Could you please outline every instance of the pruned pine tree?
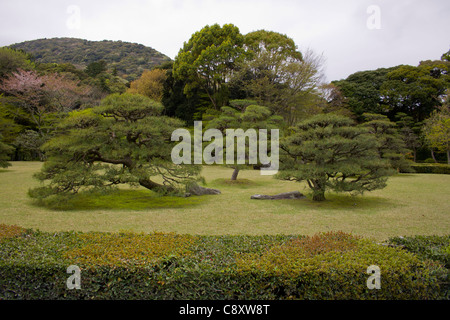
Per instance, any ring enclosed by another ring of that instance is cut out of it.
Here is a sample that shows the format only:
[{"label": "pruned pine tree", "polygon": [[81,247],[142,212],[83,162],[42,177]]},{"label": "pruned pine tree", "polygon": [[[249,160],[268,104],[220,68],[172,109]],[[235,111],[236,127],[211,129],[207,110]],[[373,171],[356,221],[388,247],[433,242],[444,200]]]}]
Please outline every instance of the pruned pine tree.
[{"label": "pruned pine tree", "polygon": [[392,168],[404,172],[412,172],[411,165],[411,161],[404,155],[411,151],[406,146],[405,140],[398,131],[396,123],[390,121],[388,117],[380,114],[364,113],[363,116],[366,121],[361,126],[368,128],[370,133],[374,135],[377,139],[377,149],[380,156],[381,157],[389,160]]},{"label": "pruned pine tree", "polygon": [[369,133],[367,128],[358,126],[350,119],[344,116],[329,114],[321,114],[313,117],[298,124],[291,135],[287,137],[281,142],[280,159],[280,171],[277,176],[280,179],[296,181],[306,181],[312,192],[313,201],[325,201],[325,191],[330,190],[337,192],[349,192],[353,194],[361,194],[365,192],[386,187],[387,177],[393,173],[388,160],[380,157],[377,148],[377,140],[375,136]]},{"label": "pruned pine tree", "polygon": [[[210,120],[205,129],[218,129],[222,134],[226,134],[227,129],[242,129],[244,136],[243,141],[245,144],[245,149],[243,163],[238,163],[237,158],[238,148],[237,141],[239,138],[233,140],[234,148],[234,152],[233,157],[236,161],[229,166],[234,169],[231,178],[232,182],[236,180],[240,171],[254,165],[262,165],[257,158],[257,163],[252,163],[250,156],[258,156],[259,143],[266,143],[269,153],[270,151],[271,132],[272,129],[282,130],[283,126],[283,120],[281,116],[273,115],[271,111],[267,107],[258,105],[254,102],[250,100],[246,101],[242,100],[233,100],[229,103],[235,106],[235,108],[227,106],[221,108],[220,115]],[[267,141],[262,142],[258,134],[260,129],[266,130],[267,134]],[[251,134],[245,138],[245,134],[254,130],[257,139],[248,138]],[[224,141],[224,148],[225,152],[230,152],[226,148],[226,141]]]},{"label": "pruned pine tree", "polygon": [[40,172],[36,174],[36,178],[43,182],[43,186],[30,190],[30,196],[38,198],[44,198],[52,195],[76,193],[81,190],[92,189],[103,189],[122,184],[142,187],[165,194],[182,191],[183,185],[197,177],[200,167],[193,165],[174,165],[171,160],[171,135],[174,130],[182,126],[182,122],[160,115],[163,108],[161,104],[141,95],[124,93],[111,95],[103,100],[100,106],[70,113],[70,115],[60,123],[57,135],[43,146],[48,159]]}]

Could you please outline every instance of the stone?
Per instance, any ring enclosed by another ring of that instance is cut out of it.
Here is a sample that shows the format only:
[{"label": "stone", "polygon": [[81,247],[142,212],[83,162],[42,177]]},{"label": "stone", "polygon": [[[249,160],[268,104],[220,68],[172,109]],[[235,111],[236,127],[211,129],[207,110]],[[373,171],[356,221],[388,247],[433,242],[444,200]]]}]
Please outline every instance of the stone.
[{"label": "stone", "polygon": [[202,187],[196,184],[189,184],[186,189],[186,193],[190,195],[188,196],[195,195],[193,196],[210,195],[214,195],[221,194],[220,190],[210,188]]},{"label": "stone", "polygon": [[259,195],[261,194],[253,195],[252,194],[251,199],[264,200],[269,200],[288,199],[301,199],[306,198],[303,194],[297,191],[293,191],[293,192],[282,193],[275,195]]}]

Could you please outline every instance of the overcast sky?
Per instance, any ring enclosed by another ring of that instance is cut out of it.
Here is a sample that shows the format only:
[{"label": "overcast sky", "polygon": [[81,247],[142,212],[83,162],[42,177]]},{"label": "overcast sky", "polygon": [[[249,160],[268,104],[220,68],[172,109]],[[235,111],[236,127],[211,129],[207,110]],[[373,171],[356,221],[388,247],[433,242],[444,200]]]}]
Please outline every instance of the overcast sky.
[{"label": "overcast sky", "polygon": [[328,81],[342,79],[355,72],[404,64],[417,65],[421,60],[440,59],[441,55],[450,49],[450,0],[444,0],[280,0],[130,0],[69,0],[46,1],[16,0],[0,0],[0,46],[41,38],[72,37],[93,40],[119,40],[144,44],[174,58],[183,44],[194,33],[206,25],[231,23],[239,27],[242,34],[261,29],[279,32],[293,38],[301,51],[309,48],[326,58],[325,71]]}]

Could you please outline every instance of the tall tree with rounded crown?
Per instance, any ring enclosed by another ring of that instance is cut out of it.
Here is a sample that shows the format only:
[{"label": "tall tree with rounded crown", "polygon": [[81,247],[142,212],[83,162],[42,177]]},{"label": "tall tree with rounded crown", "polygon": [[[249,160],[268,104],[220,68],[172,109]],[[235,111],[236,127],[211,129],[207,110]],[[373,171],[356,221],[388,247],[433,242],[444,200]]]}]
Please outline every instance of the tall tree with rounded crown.
[{"label": "tall tree with rounded crown", "polygon": [[227,104],[228,94],[227,83],[229,80],[237,62],[242,58],[245,51],[243,48],[243,37],[240,32],[238,27],[231,24],[226,24],[222,26],[215,24],[211,26],[206,26],[199,31],[193,34],[188,42],[185,42],[183,47],[179,52],[175,59],[173,67],[173,75],[176,80],[182,80],[186,82],[184,89],[184,93],[188,95],[196,88],[201,88],[208,96],[214,108],[218,110],[223,106]]}]

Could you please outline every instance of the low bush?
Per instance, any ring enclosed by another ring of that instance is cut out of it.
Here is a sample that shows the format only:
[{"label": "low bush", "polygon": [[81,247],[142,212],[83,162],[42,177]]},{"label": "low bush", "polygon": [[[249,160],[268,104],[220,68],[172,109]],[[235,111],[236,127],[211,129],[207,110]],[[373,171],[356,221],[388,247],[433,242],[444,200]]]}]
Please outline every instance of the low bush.
[{"label": "low bush", "polygon": [[[149,299],[208,300],[231,299],[237,300],[318,299],[442,299],[441,281],[446,270],[440,262],[429,260],[403,249],[385,246],[341,232],[319,234],[311,237],[279,235],[273,236],[198,236],[157,233],[150,234],[82,232],[65,232],[51,233],[7,227],[1,227],[0,232],[8,235],[0,237],[0,299]],[[381,289],[368,290],[367,283],[369,276],[366,269],[371,265],[378,265],[381,271]],[[67,289],[67,281],[71,274],[66,272],[70,265],[77,265],[81,270],[81,289]]]},{"label": "low bush", "polygon": [[447,299],[450,299],[450,234],[445,236],[424,236],[402,237],[396,237],[390,238],[388,242],[391,244],[399,246],[410,252],[415,254],[423,260],[432,260],[441,262],[447,270],[447,272],[441,280],[441,289],[442,293],[441,295]]},{"label": "low bush", "polygon": [[86,267],[103,266],[117,267],[128,266],[137,266],[141,265],[152,264],[159,260],[169,256],[182,256],[190,253],[189,248],[193,243],[195,237],[189,236],[182,236],[170,233],[138,234],[126,232],[117,234],[96,232],[81,234],[77,237],[79,241],[76,248],[70,249],[64,253],[64,257],[71,261],[75,265]]},{"label": "low bush", "polygon": [[23,228],[18,226],[12,225],[0,224],[0,240],[3,238],[9,238],[17,236],[25,233],[26,231],[27,230]]}]

